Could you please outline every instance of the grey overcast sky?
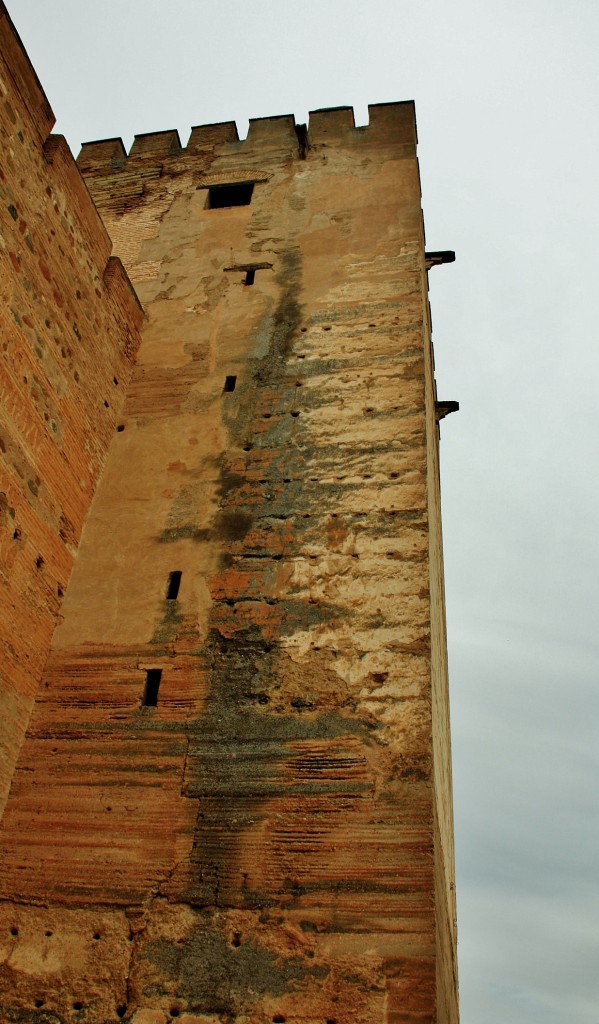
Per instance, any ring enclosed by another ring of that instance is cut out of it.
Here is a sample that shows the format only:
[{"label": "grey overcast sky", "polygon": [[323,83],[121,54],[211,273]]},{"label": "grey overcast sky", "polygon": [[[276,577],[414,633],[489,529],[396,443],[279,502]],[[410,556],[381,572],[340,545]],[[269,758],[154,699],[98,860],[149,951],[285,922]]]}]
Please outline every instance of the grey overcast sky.
[{"label": "grey overcast sky", "polygon": [[248,117],[290,113],[305,122],[309,109],[352,103],[358,124],[367,123],[367,103],[415,99],[428,247],[456,249],[457,263],[431,270],[431,292],[439,396],[460,401],[461,411],[442,423],[442,476],[453,734],[462,1024],[596,1024],[599,1019],[599,716],[597,598],[599,483],[597,473],[597,291],[599,279],[599,113],[599,1],[591,0],[172,0],[8,0],[11,13],[73,151],[84,140],[121,135],[128,146],[134,133],[178,127],[184,143],[194,124],[234,119],[244,136]]}]

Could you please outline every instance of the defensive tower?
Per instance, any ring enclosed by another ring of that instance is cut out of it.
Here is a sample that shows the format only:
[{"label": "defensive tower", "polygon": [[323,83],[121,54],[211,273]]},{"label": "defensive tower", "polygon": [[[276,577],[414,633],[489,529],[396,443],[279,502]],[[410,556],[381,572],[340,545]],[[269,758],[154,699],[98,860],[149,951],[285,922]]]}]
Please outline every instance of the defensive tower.
[{"label": "defensive tower", "polygon": [[[35,662],[40,685],[0,830],[0,949],[4,1015],[9,1021],[162,1024],[176,1018],[191,1024],[227,1021],[338,1024],[456,1024],[457,1008],[450,759],[438,466],[438,421],[452,406],[436,400],[427,291],[427,268],[445,256],[425,253],[412,103],[371,106],[368,126],[356,129],[351,108],[317,111],[303,127],[290,116],[256,119],[242,142],[233,123],[195,127],[185,148],[174,131],[136,137],[129,155],[118,138],[84,145],[78,160],[93,205],[60,142],[45,140],[53,119],[22,124],[43,106],[39,86],[12,36],[13,98],[6,129],[11,155],[28,152],[37,169],[18,172],[31,194],[52,197],[59,153],[65,209],[83,216],[96,263],[74,260],[63,239],[49,273],[63,261],[72,305],[91,297],[85,334],[46,285],[36,240],[17,253],[16,281],[30,252],[37,257],[39,289],[17,293],[35,312],[9,328],[33,365],[38,324],[55,324],[37,357],[71,421],[57,436],[71,439],[74,461],[95,445],[105,458],[48,656]],[[87,507],[80,498],[71,550],[60,533],[59,511],[39,529],[39,550],[75,551]],[[142,316],[120,269],[101,279],[110,239],[145,312],[139,350],[128,382]],[[62,238],[46,199],[34,215],[42,245]],[[61,472],[49,458],[52,425],[44,432],[38,476],[57,488]],[[68,387],[54,375],[62,340],[76,334]],[[18,195],[2,206],[18,242],[26,199]],[[35,397],[27,416],[40,432],[45,416]],[[65,584],[72,554],[56,554]],[[107,302],[116,324],[97,320]],[[16,579],[25,607],[32,593]],[[72,240],[78,226],[60,227]]]}]

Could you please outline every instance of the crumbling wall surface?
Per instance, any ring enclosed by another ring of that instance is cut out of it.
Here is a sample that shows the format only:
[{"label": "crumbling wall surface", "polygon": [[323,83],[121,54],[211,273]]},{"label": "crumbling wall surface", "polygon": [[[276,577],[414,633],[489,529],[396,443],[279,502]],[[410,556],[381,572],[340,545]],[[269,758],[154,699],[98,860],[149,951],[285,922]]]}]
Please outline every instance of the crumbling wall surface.
[{"label": "crumbling wall surface", "polygon": [[[128,156],[117,139],[84,147],[78,164],[148,314],[142,345],[114,442],[94,501],[0,834],[0,943],[6,1020],[97,1024],[121,1018],[139,1024],[245,1022],[453,1024],[457,1016],[450,929],[439,947],[438,928],[453,880],[442,877],[452,860],[438,849],[435,785],[447,783],[447,741],[434,739],[431,627],[432,557],[441,557],[428,531],[439,504],[432,489],[437,445],[413,106],[409,103],[371,107],[369,127],[356,129],[349,108],[312,113],[307,134],[288,117],[256,120],[242,143],[230,124],[195,128],[184,150],[175,131],[137,138]],[[227,206],[217,187],[254,183],[250,203]],[[434,692],[442,725],[443,685]]]},{"label": "crumbling wall surface", "polygon": [[49,134],[55,119],[5,11],[0,3],[0,598],[0,638],[3,654],[0,670],[0,815],[4,806],[15,763],[38,688],[84,521],[123,400],[139,336],[142,314],[119,260],[110,257],[111,244],[64,139]]}]

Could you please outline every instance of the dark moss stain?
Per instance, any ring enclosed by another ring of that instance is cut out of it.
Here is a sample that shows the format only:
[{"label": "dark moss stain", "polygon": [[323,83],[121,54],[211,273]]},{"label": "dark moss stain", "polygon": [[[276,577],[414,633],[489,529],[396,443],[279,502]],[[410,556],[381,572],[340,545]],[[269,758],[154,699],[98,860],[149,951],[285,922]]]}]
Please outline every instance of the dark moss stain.
[{"label": "dark moss stain", "polygon": [[341,792],[350,798],[358,796],[364,789],[363,782],[339,781],[323,773],[322,779],[291,780],[284,770],[294,754],[289,744],[306,739],[337,739],[353,733],[367,741],[369,729],[363,721],[334,712],[306,714],[304,707],[283,714],[270,711],[271,692],[277,677],[279,658],[278,646],[267,643],[258,628],[237,631],[230,639],[213,630],[208,645],[210,664],[211,687],[204,714],[190,726],[187,768],[183,792],[188,796],[199,799],[199,810],[191,858],[192,869],[183,898],[192,905],[208,907],[263,907],[278,902],[276,892],[265,895],[248,886],[238,868],[238,852],[244,831],[260,821],[266,802],[276,796],[331,794]]},{"label": "dark moss stain", "polygon": [[[306,963],[304,959],[297,956],[282,958],[252,940],[243,941],[237,948],[232,947],[226,935],[217,926],[211,925],[210,915],[201,915],[199,922],[182,944],[163,939],[151,941],[144,948],[144,955],[175,988],[175,997],[183,1001],[188,1012],[208,1014],[238,1014],[248,1008],[257,1000],[266,996],[279,997],[299,986],[307,978],[323,980],[329,971],[326,967]],[[144,993],[146,997],[166,992],[161,986],[151,985]]]},{"label": "dark moss stain", "polygon": [[176,601],[170,601],[165,599],[163,603],[163,611],[161,619],[156,625],[150,642],[153,644],[169,643],[175,639],[184,621],[184,618]]}]

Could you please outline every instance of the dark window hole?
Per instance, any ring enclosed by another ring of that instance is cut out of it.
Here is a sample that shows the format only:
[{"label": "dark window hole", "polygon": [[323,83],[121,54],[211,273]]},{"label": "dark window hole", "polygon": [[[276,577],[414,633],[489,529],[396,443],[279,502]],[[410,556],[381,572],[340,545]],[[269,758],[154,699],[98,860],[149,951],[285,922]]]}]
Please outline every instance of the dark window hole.
[{"label": "dark window hole", "polygon": [[61,598],[64,596],[64,592],[62,587],[58,586],[57,589],[57,595],[60,599]]},{"label": "dark window hole", "polygon": [[172,1007],[169,1012],[170,1016],[175,1018],[179,1016],[180,1014],[180,1010],[176,1007]]},{"label": "dark window hole", "polygon": [[72,1009],[79,1011],[83,1009],[83,1003],[79,1001],[75,1001],[72,1005]]},{"label": "dark window hole", "polygon": [[146,672],[146,682],[143,697],[142,706],[151,707],[157,707],[158,695],[162,674],[162,669],[148,669]]},{"label": "dark window hole", "polygon": [[301,360],[305,359],[305,355],[303,354],[299,354],[298,356],[297,354],[297,359]]},{"label": "dark window hole", "polygon": [[124,424],[120,424],[118,425],[117,426],[117,432],[122,432],[125,430],[125,426]]},{"label": "dark window hole", "polygon": [[295,384],[296,387],[300,387],[302,386],[302,382],[300,381],[296,381]]},{"label": "dark window hole", "polygon": [[253,449],[253,445],[250,444],[243,447],[244,452],[248,452],[252,450]]},{"label": "dark window hole", "polygon": [[113,377],[113,382],[115,386],[118,386],[118,379],[115,377]]},{"label": "dark window hole", "polygon": [[286,484],[290,483],[291,482],[291,478],[284,478],[283,482]]},{"label": "dark window hole", "polygon": [[40,569],[43,567],[44,563],[44,559],[41,555],[36,558],[35,564],[36,568]]},{"label": "dark window hole", "polygon": [[336,1020],[332,1018],[331,1019],[327,1019],[326,1024],[336,1024]]},{"label": "dark window hole", "polygon": [[223,391],[227,393],[231,393],[235,391],[237,377],[232,375],[226,376]]},{"label": "dark window hole", "polygon": [[253,285],[255,280],[255,273],[256,273],[255,269],[247,269],[246,276],[244,280],[244,285],[249,286]]},{"label": "dark window hole", "polygon": [[116,1012],[117,1016],[120,1018],[124,1017],[127,1011],[127,1007],[126,1004],[122,1004],[118,1006],[117,1005]]},{"label": "dark window hole", "polygon": [[36,999],[34,1004],[36,1008],[40,1008],[44,1006],[44,1000],[40,999]]},{"label": "dark window hole", "polygon": [[307,332],[307,328],[306,327],[302,327],[301,330],[302,334],[303,333]]},{"label": "dark window hole", "polygon": [[10,930],[10,934],[13,936],[18,936],[19,932],[17,927],[12,927]]},{"label": "dark window hole", "polygon": [[326,325],[328,326],[323,326],[323,330],[325,331],[329,331],[331,330],[331,326],[330,326]]},{"label": "dark window hole", "polygon": [[300,412],[298,411],[292,411],[291,414],[291,416],[297,418],[300,414]]},{"label": "dark window hole", "polygon": [[167,588],[167,595],[166,593],[167,600],[176,600],[178,596],[179,592],[182,574],[182,571],[177,570],[170,573]]},{"label": "dark window hole", "polygon": [[45,932],[45,936],[48,937],[52,937],[53,933],[51,930],[46,930]]},{"label": "dark window hole", "polygon": [[13,533],[13,539],[17,540],[21,538],[21,530],[18,528],[16,528]]},{"label": "dark window hole", "polygon": [[213,209],[249,205],[252,198],[254,183],[243,183],[229,184],[210,187],[208,190],[208,208]]},{"label": "dark window hole", "polygon": [[105,408],[109,408],[109,403],[106,399],[104,402],[104,404]]},{"label": "dark window hole", "polygon": [[241,944],[241,936],[239,932],[235,932],[232,939],[232,943],[231,943],[235,948],[239,948]]},{"label": "dark window hole", "polygon": [[100,940],[101,936],[99,932],[95,932],[93,935],[93,939],[96,941]]},{"label": "dark window hole", "polygon": [[264,413],[263,416],[264,419],[268,419],[271,418],[272,414],[270,413]]},{"label": "dark window hole", "polygon": [[285,1024],[285,1017],[279,1014],[272,1017],[273,1024]]}]

